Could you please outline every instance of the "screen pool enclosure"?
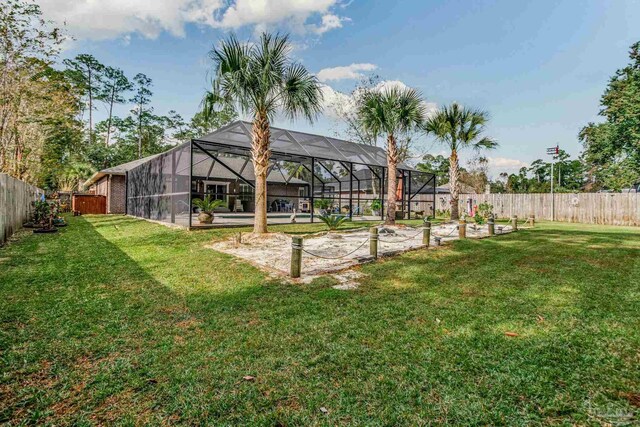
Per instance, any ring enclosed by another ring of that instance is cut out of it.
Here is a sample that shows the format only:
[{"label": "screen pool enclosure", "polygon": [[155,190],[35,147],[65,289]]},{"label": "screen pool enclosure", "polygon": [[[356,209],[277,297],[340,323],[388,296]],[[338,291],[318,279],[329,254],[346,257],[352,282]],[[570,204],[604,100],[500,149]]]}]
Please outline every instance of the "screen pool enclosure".
[{"label": "screen pool enclosure", "polygon": [[[255,178],[251,157],[251,122],[236,121],[200,138],[194,139],[153,157],[128,172],[126,178],[126,209],[128,215],[189,227],[202,226],[197,219],[198,211],[192,202],[207,195],[216,200],[221,200],[221,206],[215,210],[213,226],[249,224],[253,222]],[[312,222],[319,213],[335,213],[349,216],[353,220],[384,220],[387,200],[386,189],[386,155],[383,149],[333,138],[271,127],[271,160],[267,175],[267,196],[268,224],[289,223],[295,211],[295,222]],[[435,207],[435,176],[415,169],[405,164],[400,164],[397,171],[398,187],[396,194],[397,218],[412,218],[433,215]]]}]

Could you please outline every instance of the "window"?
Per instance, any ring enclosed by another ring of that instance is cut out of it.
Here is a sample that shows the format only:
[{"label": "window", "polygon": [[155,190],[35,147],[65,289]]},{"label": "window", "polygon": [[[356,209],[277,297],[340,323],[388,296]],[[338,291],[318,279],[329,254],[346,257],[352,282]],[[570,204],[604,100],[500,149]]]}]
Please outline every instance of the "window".
[{"label": "window", "polygon": [[206,187],[206,193],[210,195],[211,195],[214,200],[226,200],[227,186],[228,185],[222,184],[207,184]]},{"label": "window", "polygon": [[253,194],[253,190],[250,185],[246,184],[240,184],[240,191],[238,196],[239,200],[245,201],[249,201],[252,200]]}]

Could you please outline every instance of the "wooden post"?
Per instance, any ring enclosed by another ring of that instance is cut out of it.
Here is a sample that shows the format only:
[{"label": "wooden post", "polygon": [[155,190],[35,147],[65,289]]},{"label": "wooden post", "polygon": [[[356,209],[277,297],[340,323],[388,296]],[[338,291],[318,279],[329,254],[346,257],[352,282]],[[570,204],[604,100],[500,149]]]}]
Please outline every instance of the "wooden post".
[{"label": "wooden post", "polygon": [[427,246],[427,248],[430,244],[431,223],[431,222],[425,219],[423,225],[423,235],[422,244]]},{"label": "wooden post", "polygon": [[466,221],[462,219],[462,220],[459,221],[458,229],[459,231],[459,238],[461,239],[465,239],[466,237]]},{"label": "wooden post", "polygon": [[490,236],[494,236],[495,234],[495,220],[493,216],[490,216],[488,219],[488,235]]},{"label": "wooden post", "polygon": [[531,224],[531,227],[534,228],[535,226],[535,215],[533,214],[531,214],[529,220]]},{"label": "wooden post", "polygon": [[301,274],[302,251],[303,245],[303,237],[292,237],[292,248],[291,263],[290,274],[292,278],[299,278]]},{"label": "wooden post", "polygon": [[514,215],[511,220],[512,224],[512,227],[513,231],[518,231],[517,219],[517,215]]},{"label": "wooden post", "polygon": [[372,227],[369,229],[370,235],[370,255],[375,259],[379,258],[378,257],[378,228],[376,227]]}]

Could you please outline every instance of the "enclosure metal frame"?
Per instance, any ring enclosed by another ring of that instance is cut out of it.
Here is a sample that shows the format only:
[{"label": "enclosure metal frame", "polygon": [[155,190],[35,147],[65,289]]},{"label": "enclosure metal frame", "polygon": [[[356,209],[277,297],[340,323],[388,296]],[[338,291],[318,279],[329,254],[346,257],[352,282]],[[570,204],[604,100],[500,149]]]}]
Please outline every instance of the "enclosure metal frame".
[{"label": "enclosure metal frame", "polygon": [[[233,122],[202,138],[194,138],[140,164],[126,173],[125,212],[130,215],[194,227],[193,199],[209,192],[205,182],[219,180],[236,183],[233,190],[228,187],[222,192],[215,192],[231,202],[231,197],[244,195],[243,202],[255,202],[255,177],[246,169],[251,167],[251,145],[250,122]],[[279,198],[296,206],[302,200],[309,203],[309,211],[303,214],[312,222],[316,220],[315,205],[319,198],[331,200],[332,206],[352,219],[368,210],[375,199],[381,202],[380,219],[384,221],[388,194],[386,184],[387,172],[385,151],[380,148],[362,145],[333,138],[272,127],[271,158],[267,174],[276,178],[267,182],[267,196],[280,203]],[[412,203],[419,194],[429,196],[417,201],[424,203],[425,215],[436,214],[436,180],[433,174],[419,171],[404,164],[398,164],[397,177],[401,186],[396,202],[403,218],[411,218]],[[301,190],[286,189],[289,185]],[[238,183],[246,184],[240,191]],[[247,214],[253,214],[252,209],[246,209]],[[268,191],[272,184],[278,187]]]},{"label": "enclosure metal frame", "polygon": [[[349,174],[348,180],[349,190],[348,200],[349,204],[348,218],[353,219],[353,183],[355,178],[357,185],[357,201],[360,206],[360,181],[354,174],[354,165],[364,166],[369,169],[372,174],[372,181],[376,177],[380,184],[381,220],[385,219],[386,198],[388,194],[385,181],[387,169],[387,165],[356,162],[328,157],[285,152],[271,149],[271,158],[279,158],[276,160],[294,159],[310,172],[311,178],[309,197],[310,209],[310,222],[314,222],[314,209],[316,180],[321,181],[324,195],[324,182],[315,174],[315,168],[318,164],[324,169],[339,183],[338,200],[340,206],[342,202],[342,186],[345,182],[331,172],[321,161],[338,162]],[[399,202],[407,218],[411,218],[411,203],[418,194],[426,187],[431,185],[433,189],[431,193],[432,199],[432,214],[435,215],[436,207],[436,175],[411,168],[401,163],[397,169],[398,173],[397,178],[402,180],[402,198]],[[252,188],[255,200],[255,185],[242,177],[241,172],[237,172],[223,163],[220,159],[207,150],[206,146],[212,146],[232,150],[233,154],[250,158],[250,148],[244,146],[219,141],[205,140],[201,138],[195,138],[190,141],[192,154],[194,146],[209,156],[234,175]],[[416,191],[412,192],[411,183],[412,173],[430,176]],[[234,122],[205,137],[209,137],[234,125],[240,127],[250,139],[250,134],[246,122]],[[272,127],[272,132],[279,131],[295,141],[292,131]],[[193,175],[193,153],[192,156],[190,176],[191,182]],[[379,177],[374,168],[381,168],[381,174]],[[365,146],[364,150],[375,149],[379,150],[379,148]],[[311,168],[306,167],[305,160],[311,164]],[[344,143],[355,144],[348,141],[340,141]],[[327,138],[320,135],[315,135],[319,138]],[[191,226],[191,215],[189,221]]]}]

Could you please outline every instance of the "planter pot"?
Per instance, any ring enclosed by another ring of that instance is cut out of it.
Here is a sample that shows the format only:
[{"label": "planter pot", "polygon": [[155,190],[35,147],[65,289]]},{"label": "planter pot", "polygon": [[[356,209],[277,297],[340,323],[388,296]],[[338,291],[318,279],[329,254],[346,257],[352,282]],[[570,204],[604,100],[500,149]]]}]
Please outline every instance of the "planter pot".
[{"label": "planter pot", "polygon": [[198,221],[199,219],[200,224],[212,224],[214,218],[212,214],[204,213],[205,212],[200,212],[198,216]]},{"label": "planter pot", "polygon": [[54,233],[58,231],[58,229],[54,228],[35,228],[37,229],[33,229],[33,233],[41,234],[50,233]]}]

